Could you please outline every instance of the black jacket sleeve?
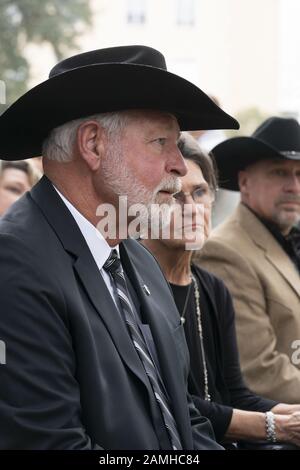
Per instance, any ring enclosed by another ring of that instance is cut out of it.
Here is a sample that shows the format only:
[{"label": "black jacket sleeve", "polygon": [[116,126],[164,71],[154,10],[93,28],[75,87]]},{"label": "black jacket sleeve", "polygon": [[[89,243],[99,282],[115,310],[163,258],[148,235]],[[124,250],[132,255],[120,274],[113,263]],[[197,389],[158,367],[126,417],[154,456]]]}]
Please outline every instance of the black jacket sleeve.
[{"label": "black jacket sleeve", "polygon": [[222,376],[219,381],[221,389],[219,391],[222,397],[223,403],[209,402],[204,400],[197,396],[193,396],[195,404],[201,413],[211,421],[217,440],[221,441],[225,435],[231,420],[234,408],[250,411],[259,411],[264,412],[269,410],[278,403],[261,397],[253,393],[245,384],[241,371],[237,343],[235,325],[235,314],[231,296],[223,281],[210,273],[202,269],[197,267],[197,273],[211,300],[211,304],[215,310],[214,314],[217,322],[216,336],[216,340],[219,345],[220,359],[220,372]]},{"label": "black jacket sleeve", "polygon": [[213,402],[209,402],[197,396],[192,395],[195,405],[202,415],[208,418],[210,421],[214,430],[215,436],[217,441],[220,442],[224,437],[230,423],[233,411],[231,407]]}]

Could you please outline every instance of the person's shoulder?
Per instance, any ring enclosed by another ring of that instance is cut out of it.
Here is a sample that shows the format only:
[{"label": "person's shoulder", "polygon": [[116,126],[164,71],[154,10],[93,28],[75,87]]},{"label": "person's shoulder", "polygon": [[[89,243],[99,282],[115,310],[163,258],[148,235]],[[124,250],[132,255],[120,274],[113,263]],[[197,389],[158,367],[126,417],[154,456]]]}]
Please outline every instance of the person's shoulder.
[{"label": "person's shoulder", "polygon": [[24,238],[21,234],[4,224],[0,230],[0,293],[3,303],[8,295],[12,295],[13,291],[17,292],[26,289],[34,289],[32,285],[41,285],[43,278],[48,280],[44,282],[48,286],[52,281],[49,268],[49,263],[44,262],[40,262],[40,255],[48,250],[37,250],[35,243],[30,243],[28,239]]},{"label": "person's shoulder", "polygon": [[[24,194],[17,202],[13,204],[10,208],[3,216],[0,220],[0,237],[9,238],[16,241],[19,239],[24,241],[24,229],[27,225],[27,221],[30,211],[30,203],[28,194]],[[28,228],[33,229],[32,220],[28,224]]]},{"label": "person's shoulder", "polygon": [[[224,266],[228,264],[235,264],[239,262],[241,257],[243,258],[244,249],[238,247],[243,243],[240,238],[232,239],[229,232],[227,237],[221,235],[223,233],[213,233],[205,243],[203,247],[194,254],[193,259],[197,265],[210,271],[216,272],[211,267],[215,265],[220,266],[220,265]],[[217,274],[220,275],[218,272],[217,270]]]},{"label": "person's shoulder", "polygon": [[240,222],[238,216],[238,211],[226,221],[214,228],[204,246],[197,255],[198,259],[203,261],[210,260],[222,260],[230,263],[235,262],[241,258],[244,258],[253,248],[253,237]]},{"label": "person's shoulder", "polygon": [[10,234],[18,236],[22,234],[23,237],[25,231],[27,230],[32,232],[36,226],[37,219],[39,212],[36,206],[32,200],[31,196],[29,192],[26,192],[20,199],[16,201],[0,219],[0,234]]},{"label": "person's shoulder", "polygon": [[243,230],[240,224],[235,218],[231,217],[231,218],[222,223],[213,229],[207,243],[213,244],[221,246],[232,246],[232,241],[240,238],[244,236]]},{"label": "person's shoulder", "polygon": [[23,263],[36,264],[40,258],[46,260],[49,250],[44,247],[50,248],[47,237],[47,229],[48,225],[40,210],[31,198],[30,193],[27,193],[16,202],[0,220],[0,255],[2,260],[4,256],[9,261],[8,256],[16,262]]}]

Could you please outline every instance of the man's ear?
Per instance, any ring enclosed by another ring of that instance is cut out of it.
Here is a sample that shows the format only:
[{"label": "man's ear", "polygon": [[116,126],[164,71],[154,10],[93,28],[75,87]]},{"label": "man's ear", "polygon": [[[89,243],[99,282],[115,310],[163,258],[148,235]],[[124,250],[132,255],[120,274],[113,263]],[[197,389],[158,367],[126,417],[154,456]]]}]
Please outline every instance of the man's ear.
[{"label": "man's ear", "polygon": [[247,195],[248,193],[248,181],[249,175],[246,169],[238,172],[238,182],[241,194]]},{"label": "man's ear", "polygon": [[77,131],[77,136],[76,140],[78,151],[82,158],[86,163],[92,171],[97,171],[100,165],[101,159],[104,153],[105,149],[105,130],[97,121],[89,120],[82,123],[79,127]]}]

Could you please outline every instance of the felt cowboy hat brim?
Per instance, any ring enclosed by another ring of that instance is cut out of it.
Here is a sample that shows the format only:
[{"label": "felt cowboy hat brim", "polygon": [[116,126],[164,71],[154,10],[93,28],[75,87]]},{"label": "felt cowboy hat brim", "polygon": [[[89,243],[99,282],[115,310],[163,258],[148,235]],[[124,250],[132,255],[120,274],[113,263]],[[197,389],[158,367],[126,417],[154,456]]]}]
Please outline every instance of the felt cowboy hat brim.
[{"label": "felt cowboy hat brim", "polygon": [[294,160],[300,160],[300,127],[298,122],[294,119],[273,117],[268,119],[249,137],[235,137],[224,141],[213,148],[211,152],[215,160],[218,169],[219,181],[219,186],[224,189],[235,191],[239,191],[238,177],[238,173],[250,165],[263,160],[285,159]]},{"label": "felt cowboy hat brim", "polygon": [[182,130],[229,128],[237,129],[239,126],[237,121],[222,110],[203,92],[189,81],[167,71],[163,57],[158,51],[144,46],[125,46],[117,48],[112,48],[80,54],[58,64],[50,74],[50,78],[26,93],[4,112],[0,117],[0,158],[17,160],[42,155],[42,143],[52,129],[72,120],[94,114],[131,109],[151,109],[165,111],[175,115]]}]

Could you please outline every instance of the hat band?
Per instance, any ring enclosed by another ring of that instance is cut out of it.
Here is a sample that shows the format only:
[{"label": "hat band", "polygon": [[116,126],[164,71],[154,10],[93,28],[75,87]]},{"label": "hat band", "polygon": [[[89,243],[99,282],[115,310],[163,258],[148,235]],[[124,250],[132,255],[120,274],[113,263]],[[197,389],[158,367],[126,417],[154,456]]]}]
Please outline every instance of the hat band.
[{"label": "hat band", "polygon": [[300,159],[300,152],[292,151],[281,151],[280,153],[285,157],[290,159],[294,159],[296,160]]}]

